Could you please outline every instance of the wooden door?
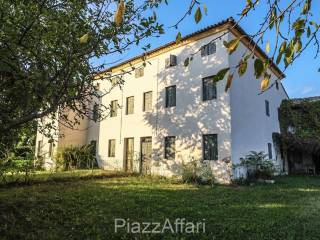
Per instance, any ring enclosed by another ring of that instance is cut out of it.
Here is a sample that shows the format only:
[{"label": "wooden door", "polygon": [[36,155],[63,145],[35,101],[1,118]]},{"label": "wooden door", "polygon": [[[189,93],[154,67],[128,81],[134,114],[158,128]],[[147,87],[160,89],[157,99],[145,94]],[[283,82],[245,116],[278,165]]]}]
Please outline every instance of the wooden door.
[{"label": "wooden door", "polygon": [[141,157],[140,172],[143,174],[150,174],[151,172],[151,166],[152,148],[152,138],[150,137],[145,137],[141,139]]},{"label": "wooden door", "polygon": [[133,167],[134,149],[134,138],[125,138],[125,145],[124,143],[125,150],[124,169],[127,172],[133,172]]}]

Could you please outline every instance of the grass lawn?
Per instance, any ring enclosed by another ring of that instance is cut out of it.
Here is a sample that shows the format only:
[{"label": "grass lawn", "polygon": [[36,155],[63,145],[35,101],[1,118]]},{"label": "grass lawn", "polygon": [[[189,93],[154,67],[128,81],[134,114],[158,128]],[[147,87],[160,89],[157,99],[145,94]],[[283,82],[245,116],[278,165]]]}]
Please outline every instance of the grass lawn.
[{"label": "grass lawn", "polygon": [[[219,186],[211,187],[182,184],[174,180],[142,177],[114,177],[97,179],[79,178],[87,173],[81,172],[77,178],[73,177],[68,181],[40,181],[30,186],[13,186],[6,188],[0,188],[0,239],[149,239],[296,239],[320,239],[320,178],[312,177],[280,177],[275,185],[235,186]],[[192,235],[188,234],[138,234],[130,235],[124,230],[114,234],[114,218],[122,218],[140,222],[150,221],[163,223],[167,217],[172,222],[177,218],[184,218],[188,221],[199,222],[205,219],[206,233]],[[69,173],[65,173],[61,178],[66,178]]]}]

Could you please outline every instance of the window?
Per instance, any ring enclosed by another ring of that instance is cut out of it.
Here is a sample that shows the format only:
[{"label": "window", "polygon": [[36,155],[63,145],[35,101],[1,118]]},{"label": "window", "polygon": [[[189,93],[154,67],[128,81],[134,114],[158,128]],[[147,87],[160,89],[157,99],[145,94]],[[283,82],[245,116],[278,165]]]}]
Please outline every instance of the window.
[{"label": "window", "polygon": [[95,121],[96,122],[99,118],[99,105],[95,103],[93,107],[92,117],[93,121]]},{"label": "window", "polygon": [[39,142],[38,140],[38,146],[37,155],[40,156],[42,155],[42,143],[43,143],[41,139]]},{"label": "window", "polygon": [[133,96],[131,97],[127,97],[126,104],[126,115],[133,114],[134,112],[134,98]]},{"label": "window", "polygon": [[116,100],[112,101],[111,100],[110,108],[111,106],[110,113],[110,117],[116,117],[117,115],[118,101]]},{"label": "window", "polygon": [[176,106],[176,86],[169,86],[171,87],[166,87],[166,106],[167,108]]},{"label": "window", "polygon": [[143,95],[143,111],[150,111],[152,108],[152,91],[148,92],[145,92]]},{"label": "window", "polygon": [[268,143],[268,151],[269,159],[272,159],[273,158],[272,153],[272,144],[270,143]]},{"label": "window", "polygon": [[53,147],[54,145],[53,140],[50,140],[48,141],[49,145],[49,152],[48,150],[49,157],[52,157],[53,155]]},{"label": "window", "polygon": [[275,82],[276,88],[278,91],[279,89],[279,85],[278,81]]},{"label": "window", "polygon": [[144,76],[144,68],[142,67],[135,69],[135,78],[138,78]]},{"label": "window", "polygon": [[171,137],[165,137],[165,159],[172,160],[176,159],[175,158],[175,137],[173,136],[169,136]]},{"label": "window", "polygon": [[165,60],[165,67],[168,68],[172,67],[177,65],[177,56],[173,55],[169,55],[171,56]]},{"label": "window", "polygon": [[115,85],[119,84],[120,80],[120,77],[116,76],[117,77],[112,77],[111,80],[112,87],[117,86]]},{"label": "window", "polygon": [[108,148],[108,157],[115,157],[115,143],[116,143],[115,139],[111,139],[110,141],[109,139]]},{"label": "window", "polygon": [[210,134],[208,135],[203,135],[203,160],[218,160],[218,147],[217,138],[217,134]]},{"label": "window", "polygon": [[265,107],[266,115],[269,116],[270,116],[270,105],[268,100],[265,100]]},{"label": "window", "polygon": [[206,101],[216,99],[217,95],[216,84],[213,79],[213,77],[206,77],[208,78],[204,78],[202,82],[203,96],[203,101]]},{"label": "window", "polygon": [[210,43],[201,47],[201,54],[202,58],[203,56],[207,56],[215,53],[216,51],[216,44],[217,43],[213,42],[211,43]]}]

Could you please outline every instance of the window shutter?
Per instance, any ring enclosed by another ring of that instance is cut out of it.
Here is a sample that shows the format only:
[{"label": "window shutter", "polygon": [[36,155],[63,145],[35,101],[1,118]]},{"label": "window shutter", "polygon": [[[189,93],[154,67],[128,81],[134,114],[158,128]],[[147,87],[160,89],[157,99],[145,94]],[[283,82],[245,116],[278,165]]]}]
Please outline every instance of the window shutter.
[{"label": "window shutter", "polygon": [[166,88],[166,107],[172,107],[176,106],[176,86],[171,86]]},{"label": "window shutter", "polygon": [[265,100],[265,107],[266,115],[269,116],[270,116],[270,105],[268,100]]},{"label": "window shutter", "polygon": [[268,151],[269,159],[272,159],[273,158],[272,153],[272,144],[270,143],[268,143]]},{"label": "window shutter", "polygon": [[177,56],[173,55],[170,55],[170,65],[172,66],[176,66],[177,64]]},{"label": "window shutter", "polygon": [[217,138],[217,134],[211,134],[207,135],[203,135],[203,156],[204,160],[218,160],[218,147]]}]

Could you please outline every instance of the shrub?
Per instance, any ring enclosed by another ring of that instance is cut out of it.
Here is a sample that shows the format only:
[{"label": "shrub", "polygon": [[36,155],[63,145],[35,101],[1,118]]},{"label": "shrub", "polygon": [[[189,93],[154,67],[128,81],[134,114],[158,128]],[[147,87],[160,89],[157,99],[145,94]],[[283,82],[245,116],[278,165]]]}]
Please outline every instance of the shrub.
[{"label": "shrub", "polygon": [[245,167],[247,171],[247,179],[250,181],[255,181],[258,179],[262,179],[266,180],[268,179],[272,179],[275,173],[275,166],[272,160],[267,159],[268,155],[263,152],[263,151],[259,152],[251,151],[250,154],[246,155],[246,157],[241,159],[241,163],[234,167],[240,166]]},{"label": "shrub", "polygon": [[34,169],[33,160],[32,158],[27,158],[23,159],[17,157],[12,154],[7,156],[0,159],[0,183],[4,183],[5,184],[15,182],[19,182],[23,181],[23,182],[27,183],[31,174],[34,173]]},{"label": "shrub", "polygon": [[215,178],[210,167],[206,164],[202,162],[196,160],[192,160],[192,161],[182,165],[182,181],[186,183],[204,184],[208,184],[213,185]]},{"label": "shrub", "polygon": [[76,146],[67,147],[57,152],[55,159],[56,163],[56,169],[68,170],[77,169],[91,169],[97,166],[96,158],[95,157],[93,153],[93,146],[91,145],[85,145],[80,147]]}]

